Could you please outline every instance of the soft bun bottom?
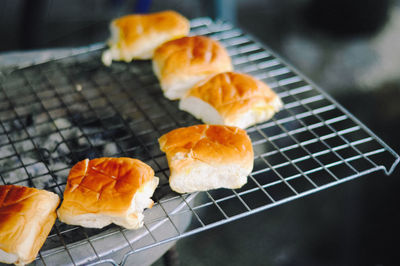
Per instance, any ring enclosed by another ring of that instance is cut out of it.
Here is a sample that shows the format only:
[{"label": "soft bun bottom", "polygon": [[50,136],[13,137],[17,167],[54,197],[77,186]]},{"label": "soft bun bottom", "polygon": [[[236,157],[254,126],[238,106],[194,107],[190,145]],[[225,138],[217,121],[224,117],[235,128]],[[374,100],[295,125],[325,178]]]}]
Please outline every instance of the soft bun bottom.
[{"label": "soft bun bottom", "polygon": [[236,164],[226,165],[221,165],[213,167],[206,163],[200,161],[196,161],[180,169],[178,173],[172,171],[169,182],[171,189],[179,193],[189,193],[197,191],[205,191],[220,188],[227,188],[236,189],[241,187],[247,183],[247,177],[251,170],[243,168]]},{"label": "soft bun bottom", "polygon": [[17,264],[18,259],[18,255],[11,253],[6,252],[1,249],[0,250],[0,260],[5,263],[10,264]]},{"label": "soft bun bottom", "polygon": [[182,98],[186,93],[189,90],[196,84],[200,81],[204,80],[209,75],[197,75],[195,76],[182,76],[178,78],[175,78],[171,83],[170,81],[167,85],[161,78],[161,87],[164,93],[165,97],[171,100],[176,100]]},{"label": "soft bun bottom", "polygon": [[164,94],[164,96],[170,100],[176,100],[182,98],[186,93],[189,90],[196,84],[201,81],[207,78],[210,74],[188,75],[180,75],[171,79],[171,78],[167,81],[162,78],[161,70],[159,65],[157,61],[153,59],[152,64],[153,71],[156,76],[160,82],[161,88]]},{"label": "soft bun bottom", "polygon": [[258,123],[264,122],[270,119],[283,105],[279,97],[275,97],[269,104],[268,109],[263,106],[258,107],[257,105],[245,112],[237,116],[233,119],[224,119],[218,111],[212,106],[206,102],[197,97],[189,96],[189,97],[181,99],[179,106],[181,110],[188,112],[197,118],[201,120],[207,124],[217,124],[231,126],[235,126],[243,129],[249,127]]},{"label": "soft bun bottom", "polygon": [[208,124],[224,125],[224,120],[217,110],[209,104],[206,102],[196,97],[188,97],[181,99],[181,100],[179,104],[179,109],[188,112],[198,119],[199,119]]}]

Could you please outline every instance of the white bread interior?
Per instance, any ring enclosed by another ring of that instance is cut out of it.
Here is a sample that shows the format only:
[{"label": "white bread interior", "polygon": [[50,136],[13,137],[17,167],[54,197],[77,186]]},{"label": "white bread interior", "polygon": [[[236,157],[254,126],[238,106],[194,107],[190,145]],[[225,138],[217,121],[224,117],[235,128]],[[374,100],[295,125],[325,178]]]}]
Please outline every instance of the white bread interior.
[{"label": "white bread interior", "polygon": [[233,125],[242,128],[246,128],[254,125],[268,120],[272,118],[276,112],[280,110],[282,108],[283,104],[280,98],[279,97],[275,97],[274,99],[269,102],[269,106],[268,107],[255,105],[249,110],[243,114],[237,119],[232,122],[228,121],[224,124]]},{"label": "white bread interior", "polygon": [[176,77],[172,79],[171,78],[169,83],[163,82],[160,83],[161,88],[164,92],[164,96],[169,99],[172,100],[176,100],[182,98],[188,90],[201,80],[203,80],[209,76],[210,75],[197,75],[195,76],[176,76]]},{"label": "white bread interior", "polygon": [[1,249],[0,250],[0,262],[4,262],[2,263],[21,265],[18,261],[18,255],[13,253],[10,253],[6,252]]},{"label": "white bread interior", "polygon": [[197,191],[205,191],[213,189],[224,188],[236,189],[241,187],[247,183],[247,176],[251,171],[237,164],[226,164],[216,167],[198,160],[195,160],[194,162],[184,167],[170,176],[169,182],[171,189],[179,193],[189,193]]},{"label": "white bread interior", "polygon": [[266,109],[264,108],[262,109],[255,106],[239,116],[234,120],[230,120],[224,119],[216,109],[208,103],[196,97],[191,96],[181,99],[179,105],[179,109],[188,112],[198,119],[202,120],[205,124],[216,124],[234,126],[238,127],[243,129],[262,122],[269,120],[276,112],[282,108],[283,104],[279,97],[274,98],[270,103],[271,107]]},{"label": "white bread interior", "polygon": [[204,101],[199,98],[191,96],[187,97],[180,100],[179,105],[179,109],[188,112],[198,119],[202,120],[203,122],[207,124],[224,125],[225,123],[224,119],[223,118],[215,108],[208,103]]},{"label": "white bread interior", "polygon": [[36,258],[37,254],[44,243],[54,224],[56,217],[56,209],[60,201],[59,197],[55,194],[51,192],[37,189],[19,186],[8,185],[0,187],[0,262],[19,265],[24,265],[30,263]]}]

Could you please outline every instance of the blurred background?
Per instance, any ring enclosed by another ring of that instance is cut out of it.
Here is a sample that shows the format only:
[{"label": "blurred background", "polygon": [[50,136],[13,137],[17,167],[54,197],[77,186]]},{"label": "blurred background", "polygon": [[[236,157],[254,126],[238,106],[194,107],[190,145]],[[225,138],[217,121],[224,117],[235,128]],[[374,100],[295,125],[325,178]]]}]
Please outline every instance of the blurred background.
[{"label": "blurred background", "polygon": [[[205,16],[228,21],[253,35],[302,72],[341,103],[399,153],[400,100],[400,1],[390,0],[328,0],[324,1],[310,0],[194,0],[190,1],[176,0],[129,1],[117,0],[84,1],[80,0],[2,0],[0,4],[0,62],[6,58],[17,57],[24,51],[60,47],[77,47],[105,41],[108,37],[108,24],[111,19],[129,13],[143,13],[171,9],[178,11],[190,19]],[[398,168],[390,178],[381,173],[375,173],[318,193],[179,241],[177,247],[181,265],[398,265],[397,243],[400,238],[400,217],[398,189],[400,184],[400,170]],[[161,258],[154,264],[164,265]]]}]

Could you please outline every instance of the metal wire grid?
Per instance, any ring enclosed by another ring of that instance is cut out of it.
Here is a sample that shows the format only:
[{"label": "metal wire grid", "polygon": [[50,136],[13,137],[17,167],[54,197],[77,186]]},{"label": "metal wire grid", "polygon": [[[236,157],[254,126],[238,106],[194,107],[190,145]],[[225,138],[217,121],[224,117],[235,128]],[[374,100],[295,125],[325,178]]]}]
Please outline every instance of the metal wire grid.
[{"label": "metal wire grid", "polygon": [[285,107],[272,120],[247,129],[252,140],[255,153],[254,169],[246,185],[238,190],[221,189],[197,194],[178,195],[170,191],[167,180],[169,175],[167,161],[158,146],[157,137],[175,128],[200,123],[190,115],[178,110],[177,103],[164,99],[149,62],[114,63],[110,69],[100,65],[100,51],[82,54],[14,71],[2,79],[0,94],[0,179],[2,184],[15,184],[35,187],[53,191],[61,196],[66,184],[66,177],[71,166],[81,159],[105,156],[127,156],[140,159],[152,166],[161,182],[154,196],[156,203],[152,210],[145,210],[145,226],[138,230],[127,230],[114,226],[99,230],[70,226],[57,221],[36,261],[38,265],[100,263],[123,264],[142,251],[225,223],[289,201],[377,170],[384,170],[386,174],[390,174],[399,161],[399,156],[343,108],[248,35],[226,23],[214,23],[208,19],[192,20],[192,34],[207,35],[222,42],[231,55],[236,70],[250,74],[270,85],[282,98]]}]

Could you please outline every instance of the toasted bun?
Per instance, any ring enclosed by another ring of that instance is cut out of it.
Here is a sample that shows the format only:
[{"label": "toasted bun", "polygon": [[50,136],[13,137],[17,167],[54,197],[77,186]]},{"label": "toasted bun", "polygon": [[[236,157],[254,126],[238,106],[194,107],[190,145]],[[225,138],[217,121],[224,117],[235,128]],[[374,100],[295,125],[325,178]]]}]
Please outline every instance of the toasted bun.
[{"label": "toasted bun", "polygon": [[99,158],[91,160],[86,159],[77,163],[70,171],[64,193],[64,200],[57,212],[60,220],[65,223],[87,227],[100,228],[113,223],[123,226],[129,229],[139,228],[142,224],[144,208],[151,208],[153,204],[151,197],[158,184],[158,178],[154,176],[154,172],[151,167],[138,160],[129,158]]},{"label": "toasted bun", "polygon": [[190,113],[208,124],[220,124],[240,127],[245,128],[258,123],[263,122],[271,118],[282,107],[282,103],[278,95],[264,83],[248,75],[232,72],[228,72],[218,74],[196,85],[181,99],[179,108]]},{"label": "toasted bun", "polygon": [[60,201],[58,196],[54,193],[42,190],[20,186],[8,185],[0,186],[0,262],[21,265],[27,264],[33,261],[36,257],[40,249],[44,243],[54,224],[56,217],[56,209]]},{"label": "toasted bun", "polygon": [[110,65],[113,60],[121,60],[129,62],[133,59],[151,59],[156,48],[163,43],[167,41],[182,37],[187,35],[190,29],[190,24],[188,20],[176,12],[172,11],[166,11],[143,15],[129,15],[113,20],[110,25],[111,37],[108,43],[111,48],[103,53],[102,61],[106,65]]},{"label": "toasted bun", "polygon": [[175,191],[180,193],[209,190],[223,187],[226,188],[239,188],[247,182],[247,176],[252,172],[254,156],[251,141],[245,131],[236,127],[213,125],[198,125],[174,130],[166,134],[159,138],[160,149],[166,153],[170,171],[170,177],[169,181],[171,188]]},{"label": "toasted bun", "polygon": [[156,49],[153,59],[153,68],[154,72],[158,78],[165,96],[170,99],[177,99],[183,96],[185,92],[198,82],[211,75],[222,72],[229,71],[233,69],[229,55],[223,46],[218,42],[207,37],[201,36],[194,36],[192,37],[186,37],[167,42]]}]

